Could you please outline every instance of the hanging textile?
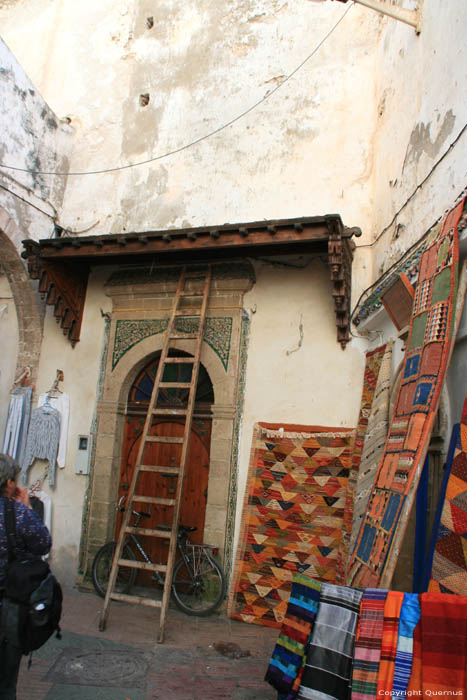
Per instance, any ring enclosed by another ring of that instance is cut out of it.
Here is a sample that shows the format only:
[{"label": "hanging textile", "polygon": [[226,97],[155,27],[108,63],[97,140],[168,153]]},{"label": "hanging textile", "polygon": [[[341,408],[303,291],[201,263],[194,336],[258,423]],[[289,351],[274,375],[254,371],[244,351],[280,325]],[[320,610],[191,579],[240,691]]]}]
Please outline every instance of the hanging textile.
[{"label": "hanging textile", "polygon": [[24,454],[30,417],[32,390],[32,386],[18,387],[14,389],[10,397],[6,427],[3,448],[3,453],[9,455],[15,459],[21,464]]},{"label": "hanging textile", "polygon": [[332,584],[322,583],[319,606],[312,633],[301,685],[297,697],[301,700],[314,700],[318,697],[322,700],[332,699],[337,700],[347,700],[349,695],[355,635],[362,591]]},{"label": "hanging textile", "polygon": [[255,427],[239,540],[228,606],[228,615],[238,620],[280,628],[285,615],[294,574],[301,573],[316,579],[334,582],[338,580],[337,562],[342,533],[342,524],[346,485],[353,435],[350,429],[258,423]]},{"label": "hanging textile", "polygon": [[384,452],[379,465],[373,489],[349,565],[347,581],[350,585],[365,586],[387,585],[391,580],[401,542],[425,457],[432,428],[451,351],[455,327],[453,311],[456,297],[458,250],[457,224],[463,212],[465,197],[431,233],[421,259],[411,325],[398,393]]},{"label": "hanging textile", "polygon": [[344,571],[348,556],[351,537],[356,486],[362,455],[365,437],[369,426],[369,419],[377,386],[378,378],[386,346],[386,344],[366,353],[366,359],[363,380],[363,385],[359,416],[356,428],[348,479],[344,512],[344,526],[339,565],[340,569],[340,580],[344,582]]},{"label": "hanging textile", "polygon": [[265,680],[278,690],[281,695],[281,700],[294,700],[298,692],[305,662],[306,649],[311,633],[318,608],[322,583],[296,573],[293,579],[292,587],[285,617],[266,673]]},{"label": "hanging textile", "polygon": [[446,473],[446,482],[441,490],[440,498],[443,502],[442,512],[436,528],[436,541],[434,548],[430,579],[428,585],[428,592],[438,592],[453,593],[464,596],[467,592],[467,398],[466,398],[459,427],[453,429],[454,439],[454,450],[451,463],[447,460]]},{"label": "hanging textile", "polygon": [[463,697],[466,690],[467,634],[467,597],[433,593],[424,593],[419,596],[420,606],[420,621],[414,631],[414,649],[412,671],[406,695],[437,696],[458,696]]},{"label": "hanging textile", "polygon": [[56,409],[60,414],[60,426],[59,447],[57,455],[57,465],[60,469],[65,467],[67,442],[70,406],[69,395],[61,391],[57,396],[50,395],[50,393],[44,393],[40,395],[38,402],[38,406],[42,406],[48,401],[52,407]]},{"label": "hanging textile", "polygon": [[394,677],[392,690],[394,695],[405,697],[412,667],[413,647],[413,637],[415,628],[419,621],[420,617],[420,608],[418,594],[404,593],[404,597],[400,613],[396,655],[394,671]]},{"label": "hanging textile", "polygon": [[368,588],[363,592],[357,629],[352,676],[352,700],[371,700],[376,698],[383,629],[384,607],[388,591],[380,589]]},{"label": "hanging textile", "polygon": [[369,417],[367,430],[365,434],[357,480],[352,520],[352,525],[349,549],[349,555],[352,553],[367,506],[369,497],[374,483],[377,468],[383,451],[387,436],[389,421],[389,410],[392,364],[393,340],[391,339],[385,347],[384,355],[381,360],[374,396]]},{"label": "hanging textile", "polygon": [[55,469],[59,443],[60,431],[60,413],[48,404],[37,408],[32,411],[24,459],[21,467],[21,476],[23,483],[26,483],[28,471],[35,458],[46,459],[49,463],[49,483],[52,488],[55,486]]},{"label": "hanging textile", "polygon": [[394,670],[396,656],[400,613],[404,595],[401,591],[389,591],[387,595],[384,607],[382,636],[380,661],[378,674],[377,691],[377,696],[380,697],[390,695],[393,686]]}]

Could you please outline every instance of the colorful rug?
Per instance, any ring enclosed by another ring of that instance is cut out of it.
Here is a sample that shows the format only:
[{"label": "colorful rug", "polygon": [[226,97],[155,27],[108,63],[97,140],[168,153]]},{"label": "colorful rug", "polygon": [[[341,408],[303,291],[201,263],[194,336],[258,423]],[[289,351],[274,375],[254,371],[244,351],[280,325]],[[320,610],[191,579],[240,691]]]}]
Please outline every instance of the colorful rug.
[{"label": "colorful rug", "polygon": [[368,421],[368,426],[365,436],[357,479],[356,492],[354,503],[351,535],[349,549],[349,555],[353,551],[363,518],[365,514],[369,498],[374,484],[377,468],[383,452],[387,437],[389,422],[389,408],[392,366],[393,339],[386,345],[379,372],[373,401]]},{"label": "colorful rug", "polygon": [[434,550],[431,576],[428,586],[428,592],[451,593],[465,596],[467,592],[467,397],[463,409],[460,428],[457,432],[457,437],[451,469],[447,480],[442,511],[437,534],[437,539]]},{"label": "colorful rug", "polygon": [[376,476],[375,483],[349,565],[347,581],[348,585],[389,587],[406,527],[420,473],[426,454],[446,370],[450,356],[453,331],[453,309],[456,295],[458,250],[457,224],[463,212],[464,200],[461,200],[429,235],[426,247],[421,259],[409,335],[396,402],[384,451]]},{"label": "colorful rug", "polygon": [[339,561],[341,582],[344,582],[344,571],[348,556],[351,539],[353,515],[357,480],[361,461],[365,438],[367,431],[381,365],[386,347],[386,344],[366,353],[366,360],[363,379],[363,387],[358,421],[356,429],[347,487],[344,515],[344,526],[341,552]]},{"label": "colorful rug", "polygon": [[314,579],[333,583],[338,580],[338,557],[341,540],[345,498],[353,438],[351,429],[259,423],[255,426],[239,541],[229,598],[228,616],[242,621],[279,628],[284,619],[294,574],[302,573]]}]

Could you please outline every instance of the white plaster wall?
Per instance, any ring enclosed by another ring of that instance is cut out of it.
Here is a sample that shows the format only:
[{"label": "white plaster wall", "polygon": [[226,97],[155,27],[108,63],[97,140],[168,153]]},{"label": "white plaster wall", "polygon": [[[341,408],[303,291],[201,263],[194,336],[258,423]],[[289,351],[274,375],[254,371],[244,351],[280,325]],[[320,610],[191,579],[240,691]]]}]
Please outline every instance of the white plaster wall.
[{"label": "white plaster wall", "polygon": [[[73,349],[54,318],[51,307],[47,307],[44,331],[44,350],[40,360],[34,406],[40,393],[50,389],[56,376],[56,369],[64,370],[64,380],[59,387],[70,397],[70,411],[66,463],[63,469],[56,468],[56,486],[52,491],[46,481],[45,488],[50,494],[53,504],[52,528],[53,546],[51,560],[58,577],[66,584],[73,585],[76,579],[76,571],[81,533],[84,499],[87,483],[87,476],[75,474],[75,464],[78,440],[78,435],[89,435],[96,405],[96,396],[100,363],[104,340],[104,320],[99,309],[108,309],[108,300],[103,291],[102,281],[109,273],[102,271],[91,276],[87,294],[87,299],[80,340]],[[46,464],[43,460],[35,460],[28,474],[28,485],[43,475]]]},{"label": "white plaster wall", "polygon": [[[337,427],[354,427],[357,423],[364,362],[364,356],[358,346],[360,341],[349,343],[344,351],[337,342],[334,313],[328,267],[314,259],[301,269],[275,266],[260,262],[255,263],[257,283],[244,299],[244,306],[250,314],[251,326],[247,365],[245,399],[239,450],[238,474],[237,535],[249,461],[254,423],[258,421]],[[303,328],[302,341],[300,346],[300,322]],[[295,264],[305,264],[303,259]]]},{"label": "white plaster wall", "polygon": [[[15,54],[58,114],[69,117],[76,132],[70,170],[77,171],[117,167],[153,158],[186,145],[225,124],[259,101],[308,57],[348,8],[329,2],[285,3],[279,0],[232,0],[226,4],[205,0],[151,2],[68,0],[23,0],[0,10],[3,32]],[[347,225],[360,225],[366,234],[373,226],[372,165],[372,137],[376,115],[374,99],[374,53],[380,22],[376,14],[351,8],[344,20],[312,58],[272,96],[237,123],[193,147],[151,164],[114,173],[69,178],[64,206],[60,213],[61,225],[97,233],[215,224],[339,212]],[[148,107],[140,107],[139,95],[150,94]],[[148,29],[147,18],[153,17],[153,27]],[[362,269],[363,283],[369,270]]]},{"label": "white plaster wall", "polygon": [[[0,146],[0,203],[17,225],[17,235],[13,241],[20,253],[22,249],[21,240],[28,237],[35,239],[49,237],[53,231],[53,220],[62,201],[66,177],[55,177],[41,176],[23,170],[66,170],[68,162],[67,157],[71,144],[71,136],[73,131],[67,123],[61,123],[44,101],[39,92],[6,44],[0,38],[0,120],[2,136]],[[22,170],[14,170],[4,166],[13,166]]]},{"label": "white plaster wall", "polygon": [[397,211],[403,209],[375,247],[375,277],[399,258],[408,247],[422,236],[454,201],[467,184],[467,129],[459,136],[467,123],[467,46],[465,40],[465,28],[467,21],[467,4],[462,0],[441,3],[436,0],[424,0],[422,30],[418,37],[409,27],[385,18],[377,55],[377,82],[378,126],[374,141],[375,204],[375,235],[379,235],[391,222]]},{"label": "white plaster wall", "polygon": [[0,364],[0,451],[2,451],[7,417],[8,413],[10,391],[13,385],[15,378],[16,361],[18,350],[18,326],[15,306],[12,293],[6,275],[2,274],[0,268],[0,335],[2,339],[2,348]]}]

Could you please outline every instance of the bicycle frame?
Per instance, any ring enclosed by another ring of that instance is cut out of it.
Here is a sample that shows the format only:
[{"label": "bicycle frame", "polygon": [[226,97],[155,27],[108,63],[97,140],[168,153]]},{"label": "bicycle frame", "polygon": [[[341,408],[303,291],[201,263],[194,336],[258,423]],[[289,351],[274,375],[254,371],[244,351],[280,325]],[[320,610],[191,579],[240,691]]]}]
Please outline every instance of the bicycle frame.
[{"label": "bicycle frame", "polygon": [[[194,544],[190,542],[187,533],[179,533],[177,536],[177,548],[183,560],[187,570],[193,579],[199,573],[197,566],[201,563],[201,558],[196,559],[196,550],[203,553],[210,561],[211,556],[206,545],[202,544]],[[147,564],[155,564],[149,556],[140,542],[134,533],[130,533],[125,543],[131,540]],[[166,578],[157,571],[153,571],[153,578],[162,586]],[[132,511],[136,518],[134,527],[138,527],[139,522],[142,516],[136,511]],[[191,563],[188,550],[191,548]],[[193,567],[191,564],[193,561]]]}]

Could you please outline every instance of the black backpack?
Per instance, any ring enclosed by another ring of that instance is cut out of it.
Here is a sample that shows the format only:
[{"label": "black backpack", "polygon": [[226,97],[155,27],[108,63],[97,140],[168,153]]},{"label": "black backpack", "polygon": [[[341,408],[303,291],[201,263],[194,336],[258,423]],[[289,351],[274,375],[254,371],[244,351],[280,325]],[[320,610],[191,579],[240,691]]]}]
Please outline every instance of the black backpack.
[{"label": "black backpack", "polygon": [[57,638],[61,637],[59,624],[62,607],[62,588],[51,572],[48,563],[40,557],[16,552],[16,526],[13,502],[9,499],[5,499],[5,526],[8,542],[8,565],[2,604],[1,629],[1,636],[7,639],[11,645],[21,649],[24,654],[28,654],[42,646],[55,631]]}]

